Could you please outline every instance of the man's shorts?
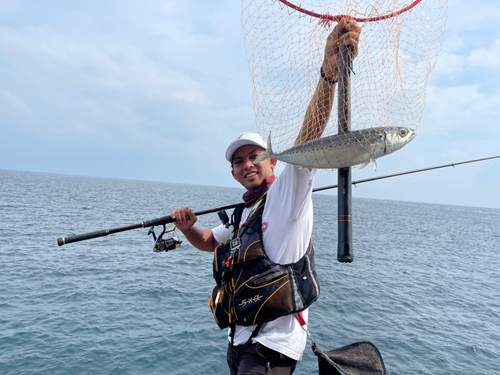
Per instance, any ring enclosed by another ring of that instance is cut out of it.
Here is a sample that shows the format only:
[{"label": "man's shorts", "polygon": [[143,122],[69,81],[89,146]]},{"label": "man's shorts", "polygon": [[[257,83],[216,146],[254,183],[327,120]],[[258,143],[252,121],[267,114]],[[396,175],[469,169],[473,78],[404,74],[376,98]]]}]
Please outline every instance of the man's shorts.
[{"label": "man's shorts", "polygon": [[227,356],[227,362],[229,366],[231,375],[259,375],[263,374],[282,375],[288,375],[292,374],[296,367],[297,361],[288,357],[285,355],[268,348],[259,343],[251,344],[244,349],[244,345],[233,346],[229,342]]}]

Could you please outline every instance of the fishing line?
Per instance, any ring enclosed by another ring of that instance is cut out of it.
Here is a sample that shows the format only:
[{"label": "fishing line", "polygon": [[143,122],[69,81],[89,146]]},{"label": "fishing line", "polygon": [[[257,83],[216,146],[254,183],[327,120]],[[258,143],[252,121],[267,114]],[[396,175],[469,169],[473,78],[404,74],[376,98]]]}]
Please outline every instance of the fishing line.
[{"label": "fishing line", "polygon": [[[399,184],[398,181],[398,179],[395,179],[395,184],[399,194],[401,200],[405,200]],[[388,162],[391,167],[391,170],[394,170],[392,162],[392,160],[389,160]]]}]

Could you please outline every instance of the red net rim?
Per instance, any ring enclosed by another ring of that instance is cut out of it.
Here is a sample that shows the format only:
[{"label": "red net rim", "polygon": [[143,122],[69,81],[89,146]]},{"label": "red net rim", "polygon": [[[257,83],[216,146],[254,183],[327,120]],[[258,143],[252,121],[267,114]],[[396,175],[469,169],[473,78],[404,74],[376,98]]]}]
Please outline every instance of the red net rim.
[{"label": "red net rim", "polygon": [[371,22],[383,20],[399,15],[409,10],[415,6],[423,0],[416,0],[411,4],[404,8],[396,12],[388,14],[375,17],[362,18],[358,18],[347,15],[336,15],[322,14],[316,13],[312,11],[307,10],[299,6],[295,5],[290,2],[286,0],[278,0],[287,6],[304,14],[314,17],[318,18],[325,21],[333,21],[337,22],[344,18],[348,18],[356,21],[357,22]]}]

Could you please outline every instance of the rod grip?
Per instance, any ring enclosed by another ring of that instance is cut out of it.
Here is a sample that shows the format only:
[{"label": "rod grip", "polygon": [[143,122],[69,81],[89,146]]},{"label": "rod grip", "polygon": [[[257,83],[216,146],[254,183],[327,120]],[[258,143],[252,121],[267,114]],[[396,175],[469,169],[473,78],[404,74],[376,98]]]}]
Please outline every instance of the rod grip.
[{"label": "rod grip", "polygon": [[148,227],[155,226],[172,223],[175,222],[175,219],[172,219],[170,215],[168,215],[157,219],[153,219],[148,221],[143,222],[143,226],[144,228]]},{"label": "rod grip", "polygon": [[57,239],[58,246],[61,246],[70,243],[86,240],[94,238],[106,236],[109,234],[109,230],[99,230],[101,231],[97,231],[84,234],[77,235],[69,237],[62,237]]}]

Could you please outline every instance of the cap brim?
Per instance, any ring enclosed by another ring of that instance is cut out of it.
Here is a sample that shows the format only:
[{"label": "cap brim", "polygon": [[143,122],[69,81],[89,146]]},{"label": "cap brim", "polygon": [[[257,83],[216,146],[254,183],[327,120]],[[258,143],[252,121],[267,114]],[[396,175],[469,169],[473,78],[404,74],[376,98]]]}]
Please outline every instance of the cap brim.
[{"label": "cap brim", "polygon": [[233,156],[237,149],[243,146],[248,145],[254,145],[259,147],[260,148],[266,149],[266,145],[249,139],[239,139],[230,144],[231,145],[227,148],[225,156],[226,158],[229,162],[232,162]]}]

